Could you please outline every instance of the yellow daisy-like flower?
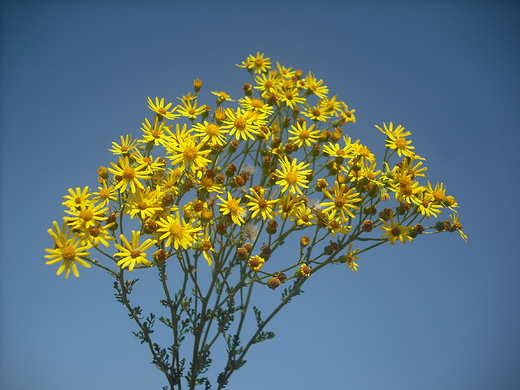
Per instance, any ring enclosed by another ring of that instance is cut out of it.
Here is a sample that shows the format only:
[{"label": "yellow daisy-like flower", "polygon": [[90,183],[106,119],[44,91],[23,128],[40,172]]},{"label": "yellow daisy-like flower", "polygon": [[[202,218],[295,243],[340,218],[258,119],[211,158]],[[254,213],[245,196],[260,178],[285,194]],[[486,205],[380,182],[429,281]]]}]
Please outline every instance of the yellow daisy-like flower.
[{"label": "yellow daisy-like flower", "polygon": [[305,81],[308,92],[316,95],[321,98],[325,98],[328,93],[328,87],[321,85],[323,84],[323,80],[317,80],[315,76],[314,77],[310,71],[305,79]]},{"label": "yellow daisy-like flower", "polygon": [[155,104],[149,96],[147,100],[148,103],[148,107],[154,112],[160,116],[159,119],[162,119],[162,117],[172,120],[180,116],[180,114],[176,114],[177,106],[170,108],[174,105],[171,102],[166,105],[163,103],[165,102],[164,98],[159,99],[158,97],[155,97]]},{"label": "yellow daisy-like flower", "polygon": [[238,67],[243,68],[247,68],[249,72],[253,71],[258,74],[267,72],[271,67],[271,63],[270,58],[264,58],[264,53],[257,52],[257,56],[249,55],[245,62],[240,65],[237,64]]},{"label": "yellow daisy-like flower", "polygon": [[[87,268],[92,267],[89,263],[82,259],[82,257],[86,257],[90,255],[90,253],[85,251],[92,246],[89,244],[84,244],[82,239],[77,236],[69,237],[69,233],[66,234],[62,232],[58,235],[49,228],[48,232],[54,240],[55,246],[53,249],[46,249],[44,250],[50,254],[43,256],[50,259],[44,264],[54,264],[60,262],[62,262],[55,275],[59,275],[65,271],[65,277],[68,278],[71,270],[76,277],[80,277],[76,262]],[[55,223],[55,229],[58,223]],[[59,240],[55,240],[57,236]]]},{"label": "yellow daisy-like flower", "polygon": [[395,244],[397,240],[401,241],[403,245],[408,241],[413,241],[413,237],[410,237],[410,233],[413,231],[413,227],[404,227],[394,221],[394,215],[392,212],[390,215],[390,224],[382,219],[379,219],[383,222],[383,226],[380,227],[381,230],[385,231],[381,238],[382,240],[387,239],[391,245]]},{"label": "yellow daisy-like flower", "polygon": [[379,126],[375,125],[375,127],[388,137],[393,136],[394,138],[405,137],[412,134],[408,131],[404,132],[405,128],[399,124],[394,130],[394,126],[392,122],[390,122],[388,126],[384,122],[383,125],[384,129],[383,129]]},{"label": "yellow daisy-like flower", "polygon": [[197,132],[197,136],[201,137],[200,143],[207,143],[211,146],[217,146],[221,147],[227,144],[227,139],[225,134],[229,132],[229,131],[214,123],[205,121],[202,123],[198,123],[193,126],[193,131]]},{"label": "yellow daisy-like flower", "polygon": [[292,109],[298,108],[298,104],[304,104],[305,102],[305,98],[301,96],[299,96],[299,90],[295,88],[294,88],[289,89],[284,91],[286,92],[282,92],[280,96],[280,100]]},{"label": "yellow daisy-like flower", "polygon": [[432,216],[437,217],[442,211],[442,206],[439,204],[433,201],[433,199],[426,196],[424,191],[420,191],[412,200],[417,206],[417,210],[428,219]]},{"label": "yellow daisy-like flower", "polygon": [[91,194],[95,196],[93,197],[92,201],[98,203],[99,203],[104,206],[107,206],[110,202],[111,201],[117,201],[117,197],[113,186],[108,186],[107,182],[105,181],[104,180],[102,187],[98,187],[98,192],[94,192]]},{"label": "yellow daisy-like flower", "polygon": [[141,233],[132,230],[132,242],[129,242],[126,237],[122,234],[119,236],[123,245],[117,243],[113,245],[121,252],[114,253],[114,257],[122,257],[115,265],[124,269],[126,266],[131,273],[137,264],[138,265],[150,266],[153,264],[146,259],[147,254],[143,253],[155,244],[157,240],[149,239],[145,240],[141,245],[140,242]]},{"label": "yellow daisy-like flower", "polygon": [[74,189],[70,188],[68,190],[69,195],[65,195],[63,198],[64,202],[62,202],[62,205],[74,210],[81,208],[81,209],[86,207],[92,203],[92,200],[89,199],[92,195],[89,190],[89,186],[85,186],[82,190],[78,186]]},{"label": "yellow daisy-like flower", "polygon": [[229,135],[235,135],[237,140],[241,139],[245,140],[249,139],[254,140],[259,131],[259,127],[265,125],[267,122],[267,114],[244,110],[239,107],[235,111],[231,109],[226,110],[226,118],[222,127],[224,129],[230,129]]},{"label": "yellow daisy-like flower", "polygon": [[145,123],[142,123],[141,129],[144,133],[142,143],[152,143],[156,146],[161,145],[166,146],[168,139],[168,134],[171,126],[166,126],[166,121],[160,121],[159,123],[159,119],[156,115],[153,126],[151,124],[149,120],[145,117]]},{"label": "yellow daisy-like flower", "polygon": [[294,125],[287,131],[294,136],[288,137],[288,140],[293,142],[296,146],[300,147],[307,146],[312,146],[312,144],[316,142],[319,137],[320,130],[314,130],[315,124],[311,125],[308,129],[306,121],[302,123],[298,122]]},{"label": "yellow daisy-like flower", "polygon": [[239,205],[241,199],[236,199],[232,197],[231,193],[227,192],[227,200],[226,200],[218,195],[217,194],[217,198],[223,203],[219,203],[220,207],[220,212],[224,215],[229,215],[234,223],[240,226],[242,224],[245,222],[243,217],[246,213],[245,209]]},{"label": "yellow daisy-like flower", "polygon": [[223,103],[225,101],[234,101],[234,100],[230,98],[230,95],[223,91],[212,91],[211,93],[216,96],[217,96],[217,104],[219,105]]},{"label": "yellow daisy-like flower", "polygon": [[204,151],[205,144],[201,142],[198,137],[192,136],[188,136],[182,140],[182,138],[178,139],[178,142],[172,142],[167,149],[168,153],[167,158],[171,159],[173,165],[179,164],[181,170],[189,169],[198,176],[201,174],[200,169],[205,167],[212,162],[206,156],[211,153],[211,149],[205,149]]},{"label": "yellow daisy-like flower", "polygon": [[351,226],[345,225],[341,220],[335,219],[329,219],[327,218],[326,224],[325,224],[330,233],[332,238],[335,238],[336,234],[345,235],[343,234],[348,234],[351,228]]},{"label": "yellow daisy-like flower", "polygon": [[273,205],[277,203],[279,199],[269,200],[264,199],[265,188],[259,188],[257,192],[254,188],[250,189],[252,195],[247,195],[245,196],[251,200],[246,206],[252,211],[251,219],[254,219],[259,213],[264,221],[268,219],[274,219],[273,209]]},{"label": "yellow daisy-like flower", "polygon": [[160,192],[160,187],[153,190],[149,187],[145,190],[138,188],[136,192],[130,194],[125,199],[128,206],[124,211],[126,213],[130,215],[130,219],[136,216],[144,221],[149,218],[153,218],[156,213],[160,213],[162,210],[162,206],[160,197],[164,194]]},{"label": "yellow daisy-like flower", "polygon": [[72,229],[76,229],[83,230],[87,229],[107,219],[106,214],[105,214],[109,207],[105,207],[101,204],[90,204],[82,208],[80,207],[64,211],[68,214],[72,216],[68,217],[62,217]]},{"label": "yellow daisy-like flower", "polygon": [[290,221],[294,221],[296,214],[303,203],[300,197],[289,193],[289,194],[282,196],[278,201],[277,206],[278,204],[278,209],[276,213],[276,216],[280,215],[284,222],[288,217]]},{"label": "yellow daisy-like flower", "polygon": [[183,101],[183,106],[179,106],[178,109],[178,113],[182,116],[184,116],[190,119],[196,119],[196,117],[207,111],[205,105],[198,107],[197,106],[198,102],[196,99],[194,100]]},{"label": "yellow daisy-like flower", "polygon": [[138,140],[133,140],[132,135],[127,135],[125,137],[121,136],[120,137],[121,145],[117,144],[116,142],[112,142],[112,149],[107,149],[112,152],[114,153],[112,154],[119,155],[127,155],[136,149],[138,144]]},{"label": "yellow daisy-like flower", "polygon": [[263,257],[256,255],[251,257],[250,258],[248,262],[248,266],[251,270],[255,271],[259,271],[263,266],[265,262],[265,260]]},{"label": "yellow daisy-like flower", "polygon": [[346,263],[354,274],[356,273],[358,269],[358,264],[354,261],[356,260],[360,257],[355,255],[359,252],[359,249],[352,250],[353,243],[350,243],[350,245],[347,251],[347,255],[345,257]]},{"label": "yellow daisy-like flower", "polygon": [[114,237],[111,236],[111,231],[109,230],[115,223],[111,223],[104,226],[98,224],[87,229],[79,233],[78,236],[83,238],[85,245],[89,245],[97,247],[101,244],[108,248],[110,246],[108,242],[114,240]]},{"label": "yellow daisy-like flower", "polygon": [[119,158],[117,165],[111,162],[112,168],[107,168],[114,176],[115,185],[114,190],[120,190],[120,192],[124,192],[129,187],[132,192],[136,192],[137,187],[144,189],[144,185],[138,179],[150,179],[151,175],[147,172],[148,168],[146,164],[141,164],[135,167],[131,164],[129,159],[126,155],[124,158]]},{"label": "yellow daisy-like flower", "polygon": [[302,162],[298,164],[296,157],[290,161],[285,155],[281,161],[281,169],[276,170],[274,175],[281,179],[275,182],[276,184],[282,186],[281,192],[285,193],[288,189],[291,194],[302,194],[301,188],[308,188],[307,184],[309,181],[306,177],[312,174],[312,169],[307,169],[309,163]]},{"label": "yellow daisy-like flower", "polygon": [[343,223],[347,222],[349,218],[356,218],[352,211],[353,210],[359,210],[359,206],[355,204],[362,200],[354,188],[348,188],[345,183],[341,184],[337,180],[335,183],[334,193],[332,194],[327,190],[323,190],[324,195],[331,201],[320,202],[320,206],[325,207],[323,211],[330,219],[334,219],[338,215]]},{"label": "yellow daisy-like flower", "polygon": [[253,98],[247,96],[244,98],[239,100],[240,105],[246,110],[251,111],[257,111],[268,115],[272,113],[273,108],[267,104],[265,102],[263,99]]},{"label": "yellow daisy-like flower", "polygon": [[158,226],[157,233],[161,234],[158,240],[166,240],[164,244],[167,248],[173,244],[176,251],[180,247],[187,249],[198,239],[199,233],[203,228],[197,223],[195,226],[191,223],[186,221],[180,216],[180,212],[178,210],[175,215],[168,215],[167,217],[157,221]]},{"label": "yellow daisy-like flower", "polygon": [[416,155],[411,151],[416,147],[409,145],[413,142],[403,137],[396,137],[389,133],[385,146],[390,149],[396,150],[399,156],[404,156],[413,157]]}]

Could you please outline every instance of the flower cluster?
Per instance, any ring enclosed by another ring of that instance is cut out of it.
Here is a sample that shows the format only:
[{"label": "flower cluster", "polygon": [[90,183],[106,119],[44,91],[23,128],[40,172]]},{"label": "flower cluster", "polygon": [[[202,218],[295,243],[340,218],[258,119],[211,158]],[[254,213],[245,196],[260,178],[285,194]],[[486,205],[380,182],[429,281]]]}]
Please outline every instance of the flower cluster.
[{"label": "flower cluster", "polygon": [[[357,271],[359,254],[377,245],[411,242],[419,235],[456,231],[466,240],[456,209],[458,205],[454,197],[449,195],[444,184],[426,181],[424,159],[417,154],[405,128],[391,123],[376,126],[385,136],[386,153],[380,162],[367,146],[349,136],[345,128],[356,122],[355,111],[335,95],[331,97],[328,87],[315,74],[276,63],[276,67],[260,52],[238,65],[250,73],[252,82],[243,84],[241,96],[232,96],[222,91],[214,91],[214,106],[199,103],[203,81],[195,79],[192,91],[179,98],[180,103],[166,102],[164,98],[148,98],[148,106],[155,116],[142,122],[140,136],[125,135],[109,149],[117,158],[107,166],[98,168],[98,187],[71,188],[63,199],[66,215],[61,226],[56,222],[49,231],[55,246],[47,251],[48,264],[61,263],[57,273],[79,275],[77,265],[134,270],[153,266],[171,259],[204,258],[208,265],[220,269],[237,266],[248,279],[275,288],[287,280],[307,277],[328,263],[345,263],[353,272]],[[295,235],[300,242],[300,252],[291,258],[274,256],[274,251],[287,242],[289,235]],[[113,263],[105,266],[89,256],[94,249]],[[436,219],[448,209],[452,214],[450,218],[428,226],[422,226],[432,218]],[[123,233],[123,224],[133,226],[132,234]]]}]

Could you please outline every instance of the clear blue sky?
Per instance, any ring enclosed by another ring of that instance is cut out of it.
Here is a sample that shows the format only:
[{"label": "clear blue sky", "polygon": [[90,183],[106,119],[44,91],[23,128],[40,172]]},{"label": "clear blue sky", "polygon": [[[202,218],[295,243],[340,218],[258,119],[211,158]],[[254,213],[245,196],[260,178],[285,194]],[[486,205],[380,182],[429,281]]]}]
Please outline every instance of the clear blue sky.
[{"label": "clear blue sky", "polygon": [[235,2],[3,1],[0,6],[1,245],[0,284],[0,389],[18,390],[158,389],[165,384],[162,376],[149,362],[148,350],[132,336],[133,325],[113,296],[110,278],[95,269],[83,270],[80,279],[55,277],[56,267],[44,265],[44,248],[51,244],[46,231],[62,214],[61,198],[69,187],[95,186],[97,167],[111,162],[110,143],[126,133],[138,134],[142,119],[151,115],[146,105],[147,96],[161,96],[171,101],[191,90],[193,78],[202,78],[205,91],[224,90],[236,96],[249,75],[234,66],[258,51],[285,65],[315,72],[334,93],[356,110],[357,124],[348,127],[351,135],[378,151],[384,139],[373,125],[393,121],[411,130],[418,153],[427,158],[430,181],[443,181],[461,205],[461,218],[470,239],[467,245],[455,234],[444,234],[370,252],[360,260],[360,270],[355,276],[345,267],[330,267],[308,281],[302,294],[269,326],[278,336],[250,350],[247,364],[232,377],[230,389],[520,389],[520,257],[518,253],[520,132],[518,118],[520,99],[520,7],[518,2],[271,1]]}]

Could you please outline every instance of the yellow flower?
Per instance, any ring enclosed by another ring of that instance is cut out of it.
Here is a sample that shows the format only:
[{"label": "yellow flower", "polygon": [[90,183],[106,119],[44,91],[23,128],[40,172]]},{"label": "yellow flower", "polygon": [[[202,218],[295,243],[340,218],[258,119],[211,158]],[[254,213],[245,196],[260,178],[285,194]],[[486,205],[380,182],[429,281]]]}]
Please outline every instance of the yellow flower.
[{"label": "yellow flower", "polygon": [[195,98],[195,100],[191,100],[183,101],[183,106],[179,106],[178,111],[179,114],[186,117],[190,119],[194,119],[199,115],[200,115],[205,112],[206,112],[206,107],[205,105],[198,107],[197,106],[198,102]]},{"label": "yellow flower", "polygon": [[136,149],[137,145],[138,145],[138,141],[132,139],[132,135],[128,135],[124,136],[126,137],[120,136],[121,145],[117,144],[116,142],[112,142],[112,149],[108,150],[114,153],[112,154],[119,155],[127,155]]},{"label": "yellow flower", "polygon": [[168,103],[165,107],[164,102],[165,102],[164,98],[159,99],[158,97],[155,97],[155,104],[149,96],[147,100],[148,102],[148,106],[151,110],[159,115],[159,119],[162,119],[162,117],[172,120],[181,115],[174,113],[178,106],[173,107],[170,111],[170,109],[174,103]]},{"label": "yellow flower", "polygon": [[142,123],[141,129],[144,133],[143,140],[140,142],[146,143],[150,142],[157,146],[159,145],[166,146],[167,142],[168,133],[171,126],[167,126],[165,121],[160,121],[157,115],[154,120],[154,125],[152,126],[148,119],[145,118],[145,123]]},{"label": "yellow flower", "polygon": [[379,126],[375,125],[375,127],[388,137],[391,135],[395,138],[401,137],[405,137],[412,134],[408,131],[404,132],[405,128],[404,127],[400,125],[395,128],[394,130],[393,124],[391,121],[388,126],[384,123],[383,122],[384,130]]},{"label": "yellow flower", "polygon": [[140,245],[140,237],[141,233],[132,230],[132,242],[129,242],[126,237],[122,234],[119,236],[123,245],[116,243],[114,245],[120,252],[114,254],[115,257],[123,257],[115,264],[123,269],[127,267],[131,273],[136,265],[152,266],[152,263],[146,259],[147,254],[144,252],[155,244],[157,240],[149,239],[146,240]]},{"label": "yellow flower", "polygon": [[151,177],[147,170],[147,164],[141,164],[135,167],[131,164],[129,159],[126,155],[124,158],[119,158],[117,165],[111,162],[112,168],[107,168],[114,176],[115,185],[114,190],[120,190],[120,192],[125,192],[129,186],[132,192],[136,192],[136,186],[144,190],[144,185],[138,179],[148,179]]},{"label": "yellow flower", "polygon": [[265,260],[263,257],[256,255],[249,258],[248,264],[249,268],[254,271],[259,271],[263,266],[265,262]]},{"label": "yellow flower", "polygon": [[358,269],[358,265],[355,261],[360,257],[355,255],[358,253],[359,249],[352,250],[353,243],[351,242],[349,247],[347,251],[347,255],[345,256],[346,262],[352,272],[355,274]]},{"label": "yellow flower", "polygon": [[[46,249],[44,250],[50,254],[44,256],[50,259],[44,264],[53,264],[62,262],[55,275],[59,275],[65,270],[65,277],[68,278],[71,270],[76,277],[79,277],[79,274],[76,263],[88,268],[92,267],[89,263],[82,259],[82,257],[86,257],[90,255],[90,253],[85,251],[92,246],[89,244],[83,244],[83,240],[76,236],[69,237],[70,233],[65,233],[58,230],[58,232],[53,232],[51,228],[48,231],[55,243],[55,247],[52,249]],[[55,221],[55,230],[58,224]]]},{"label": "yellow flower", "polygon": [[310,71],[305,79],[305,82],[307,87],[307,91],[316,95],[321,98],[325,98],[328,93],[328,87],[324,86],[322,86],[323,82],[323,80],[317,80],[315,76],[314,77]]},{"label": "yellow flower", "polygon": [[264,58],[264,53],[257,52],[257,56],[249,55],[245,62],[240,65],[237,64],[238,67],[243,68],[247,68],[249,72],[253,71],[258,74],[267,72],[271,66],[270,58]]},{"label": "yellow flower", "polygon": [[178,142],[173,142],[168,146],[167,150],[169,153],[166,157],[172,160],[172,164],[175,165],[180,164],[180,169],[182,170],[189,169],[198,176],[201,174],[199,169],[205,167],[212,162],[205,157],[211,152],[211,149],[207,149],[203,150],[205,144],[199,141],[197,137],[189,135],[184,138],[178,138]]},{"label": "yellow flower", "polygon": [[74,190],[70,187],[68,190],[69,195],[65,195],[63,198],[64,202],[62,202],[62,205],[74,210],[78,208],[82,208],[86,207],[91,204],[92,200],[88,199],[93,195],[89,192],[89,187],[85,186],[82,190],[78,187]]},{"label": "yellow flower", "polygon": [[220,147],[226,145],[227,141],[225,134],[230,131],[223,129],[219,125],[209,122],[205,121],[202,123],[198,123],[193,126],[193,130],[197,132],[197,136],[201,137],[200,143],[207,143],[211,146],[216,145]]},{"label": "yellow flower", "polygon": [[276,170],[275,174],[280,180],[276,181],[276,184],[282,186],[281,192],[285,193],[289,188],[289,192],[293,194],[297,193],[302,194],[301,186],[303,188],[308,188],[307,183],[310,181],[305,178],[313,173],[311,169],[306,169],[309,165],[308,163],[302,162],[298,164],[296,157],[290,161],[285,155],[281,161],[281,169]]},{"label": "yellow flower", "polygon": [[390,214],[390,224],[382,219],[380,219],[383,223],[384,226],[381,226],[380,229],[386,231],[381,238],[389,241],[391,245],[394,245],[397,240],[401,241],[403,245],[407,241],[413,241],[413,237],[410,237],[410,233],[413,231],[413,227],[403,227],[398,223],[395,222],[393,213]]},{"label": "yellow flower", "polygon": [[343,223],[347,222],[349,218],[355,218],[355,216],[351,210],[359,210],[359,206],[355,204],[362,200],[354,188],[349,188],[344,184],[340,184],[337,180],[335,183],[334,193],[332,194],[327,190],[323,190],[324,195],[331,201],[321,202],[320,206],[326,207],[323,211],[330,219],[334,219],[338,213]]},{"label": "yellow flower", "polygon": [[244,195],[251,200],[246,206],[252,211],[251,219],[254,219],[259,213],[263,220],[274,219],[273,210],[273,205],[277,203],[279,199],[269,200],[264,199],[265,188],[259,188],[257,192],[254,188],[250,189],[252,195]]},{"label": "yellow flower", "polygon": [[411,151],[416,147],[409,145],[413,142],[403,137],[396,137],[389,133],[385,146],[390,149],[396,150],[399,156],[403,156],[414,157],[415,154]]},{"label": "yellow flower", "polygon": [[246,213],[245,209],[239,205],[241,199],[234,199],[228,191],[227,196],[227,201],[218,195],[217,196],[222,203],[219,203],[220,207],[220,212],[224,215],[229,215],[234,223],[240,226],[241,224],[245,222],[243,217]]},{"label": "yellow flower", "polygon": [[90,245],[96,247],[101,243],[107,248],[111,245],[107,242],[115,239],[110,234],[112,233],[108,230],[115,224],[113,223],[107,224],[109,225],[102,226],[98,224],[80,232],[78,236],[83,238],[84,245]]},{"label": "yellow flower", "polygon": [[294,136],[288,138],[288,140],[293,142],[296,146],[300,147],[304,146],[312,146],[312,143],[315,143],[319,137],[320,130],[314,130],[315,124],[311,125],[308,129],[306,121],[302,123],[298,122],[296,124],[291,126],[291,129],[287,131]]},{"label": "yellow flower", "polygon": [[165,218],[160,219],[157,223],[160,227],[157,231],[160,235],[159,240],[167,240],[164,244],[167,247],[173,245],[176,250],[180,247],[184,249],[189,248],[198,237],[199,233],[202,229],[198,224],[194,225],[185,221],[180,216],[179,210],[177,211],[174,218],[174,215],[169,215]]},{"label": "yellow flower", "polygon": [[72,229],[77,229],[84,230],[90,228],[98,223],[107,219],[105,214],[109,207],[105,207],[101,204],[90,204],[84,207],[79,207],[75,209],[65,210],[66,213],[72,215],[69,217],[62,217]]},{"label": "yellow flower", "polygon": [[299,269],[299,273],[300,275],[305,277],[309,277],[311,273],[311,268],[304,263],[303,265],[302,263]]},{"label": "yellow flower", "polygon": [[249,139],[254,140],[259,131],[259,127],[265,125],[267,122],[267,114],[244,110],[239,107],[235,111],[231,109],[226,110],[226,118],[222,127],[224,129],[230,129],[229,135],[235,135],[236,139],[241,139],[245,140]]},{"label": "yellow flower", "polygon": [[124,211],[126,213],[130,215],[130,219],[136,216],[144,221],[149,218],[153,218],[155,214],[161,212],[162,208],[160,197],[162,194],[160,191],[160,187],[153,190],[149,187],[145,190],[138,188],[135,193],[131,193],[125,199],[128,206]]},{"label": "yellow flower", "polygon": [[105,180],[102,187],[98,187],[98,192],[91,193],[94,195],[93,202],[99,202],[101,205],[106,206],[111,202],[109,201],[117,201],[117,197],[115,193],[114,192],[114,187],[112,186],[109,187],[106,182]]}]

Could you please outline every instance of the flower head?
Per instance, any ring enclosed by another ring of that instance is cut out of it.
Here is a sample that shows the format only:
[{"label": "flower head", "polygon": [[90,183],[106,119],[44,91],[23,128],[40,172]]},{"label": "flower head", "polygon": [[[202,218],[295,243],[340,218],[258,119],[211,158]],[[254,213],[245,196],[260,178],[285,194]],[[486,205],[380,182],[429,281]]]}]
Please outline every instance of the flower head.
[{"label": "flower head", "polygon": [[115,265],[124,268],[128,267],[129,271],[132,272],[135,266],[138,265],[150,266],[153,264],[146,259],[147,254],[144,252],[155,244],[157,240],[149,239],[145,240],[141,245],[140,240],[141,233],[132,230],[132,240],[130,243],[122,233],[120,236],[121,241],[123,245],[117,243],[113,245],[120,251],[114,254],[115,257],[122,257]]}]

